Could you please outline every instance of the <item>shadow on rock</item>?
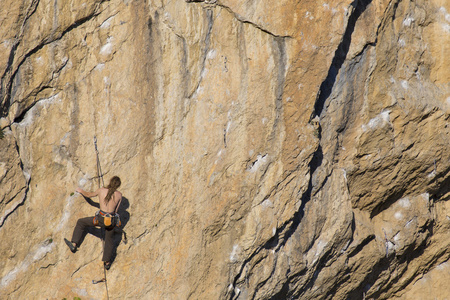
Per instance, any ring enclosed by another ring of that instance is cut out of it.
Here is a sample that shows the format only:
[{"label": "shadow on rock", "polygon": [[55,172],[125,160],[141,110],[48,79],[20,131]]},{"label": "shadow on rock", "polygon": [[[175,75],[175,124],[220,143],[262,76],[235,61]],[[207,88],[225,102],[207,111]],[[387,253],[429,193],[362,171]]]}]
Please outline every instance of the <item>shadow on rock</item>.
[{"label": "shadow on rock", "polygon": [[121,225],[121,227],[117,226],[113,229],[114,231],[114,251],[113,256],[111,262],[114,262],[116,258],[117,254],[117,249],[120,244],[122,241],[122,239],[125,244],[127,244],[127,236],[125,230],[124,230],[126,226],[130,219],[130,213],[126,210],[130,207],[130,203],[127,197],[122,197],[122,200],[118,209],[118,214],[120,215]]}]

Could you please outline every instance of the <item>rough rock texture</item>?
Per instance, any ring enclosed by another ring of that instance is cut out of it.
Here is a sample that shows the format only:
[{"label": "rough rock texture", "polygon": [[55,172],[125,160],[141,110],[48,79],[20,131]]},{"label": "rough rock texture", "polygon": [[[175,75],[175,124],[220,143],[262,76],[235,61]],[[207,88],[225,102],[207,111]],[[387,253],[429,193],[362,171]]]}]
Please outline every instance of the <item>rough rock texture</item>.
[{"label": "rough rock texture", "polygon": [[[262,0],[172,1],[93,0],[88,1],[4,0],[0,12],[0,241],[0,299],[191,299],[450,299],[450,172],[450,3],[445,0],[396,0],[278,1]],[[70,237],[77,218],[94,214],[95,210],[79,194],[71,194],[78,185],[90,191],[99,187],[94,137],[98,140],[99,158],[106,182],[113,174],[121,177],[124,199],[120,211],[129,242],[117,233],[117,255],[105,283],[91,284],[103,276],[101,230],[90,231],[78,253],[72,254],[62,240]]]}]

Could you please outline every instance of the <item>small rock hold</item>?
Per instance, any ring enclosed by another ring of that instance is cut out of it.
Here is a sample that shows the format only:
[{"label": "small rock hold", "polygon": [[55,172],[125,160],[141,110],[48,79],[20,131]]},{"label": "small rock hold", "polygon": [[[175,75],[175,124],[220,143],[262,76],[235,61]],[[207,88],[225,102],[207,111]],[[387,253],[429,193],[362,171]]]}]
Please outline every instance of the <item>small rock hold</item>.
[{"label": "small rock hold", "polygon": [[204,2],[208,4],[213,4],[217,2],[217,0],[184,0],[188,3],[193,2]]}]

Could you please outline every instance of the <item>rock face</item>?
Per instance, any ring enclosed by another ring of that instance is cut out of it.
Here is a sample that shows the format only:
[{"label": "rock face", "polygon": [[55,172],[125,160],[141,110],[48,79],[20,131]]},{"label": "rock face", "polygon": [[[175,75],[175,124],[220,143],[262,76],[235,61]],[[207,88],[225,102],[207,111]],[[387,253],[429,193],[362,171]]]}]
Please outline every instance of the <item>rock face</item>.
[{"label": "rock face", "polygon": [[[443,0],[236,1],[168,1],[92,0],[88,1],[4,0],[0,12],[0,117],[0,299],[214,299],[449,299],[450,259],[450,2]],[[62,240],[70,238],[77,219],[96,212],[79,194],[72,194],[77,186],[94,191],[99,184],[94,136],[97,140],[99,162],[106,185],[111,175],[121,176],[124,200],[119,210],[128,239],[116,234],[117,255],[104,283],[91,284],[103,276],[101,230],[92,230],[77,253],[72,254]]]}]

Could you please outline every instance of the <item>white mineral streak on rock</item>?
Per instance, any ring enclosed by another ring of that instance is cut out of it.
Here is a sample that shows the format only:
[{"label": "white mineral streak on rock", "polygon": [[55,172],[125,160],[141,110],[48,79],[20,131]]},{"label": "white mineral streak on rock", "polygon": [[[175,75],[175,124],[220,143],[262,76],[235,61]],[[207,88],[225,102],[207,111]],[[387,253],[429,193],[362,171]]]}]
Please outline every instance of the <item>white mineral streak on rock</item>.
[{"label": "white mineral streak on rock", "polygon": [[20,264],[10,271],[4,276],[2,278],[0,282],[0,287],[5,288],[21,273],[26,272],[31,265],[36,262],[44,258],[46,254],[52,251],[55,245],[55,243],[49,241],[45,241],[45,242],[37,246],[37,249],[29,253],[25,258]]},{"label": "white mineral streak on rock", "polygon": [[[74,193],[74,194],[68,197],[66,201],[66,203],[64,207],[63,213],[58,223],[58,226],[56,227],[56,231],[60,231],[61,229],[65,228],[69,225],[68,222],[68,221],[73,213],[71,210],[71,207],[73,202],[76,197],[78,197],[80,196],[76,193]],[[70,224],[71,226],[74,224]]]},{"label": "white mineral streak on rock", "polygon": [[409,27],[412,23],[413,21],[414,23],[414,18],[412,17],[406,17],[403,22],[403,26]]},{"label": "white mineral streak on rock", "polygon": [[257,171],[260,167],[266,163],[268,159],[267,154],[264,155],[258,154],[255,162],[253,162],[253,163],[249,169],[249,171],[253,173]]},{"label": "white mineral streak on rock", "polygon": [[240,248],[238,244],[235,244],[233,247],[232,252],[230,254],[230,262],[236,262],[238,258],[237,256],[239,251],[240,251]]},{"label": "white mineral streak on rock", "polygon": [[390,118],[389,117],[390,111],[388,110],[382,112],[375,117],[370,120],[367,124],[362,125],[362,127],[363,131],[372,130],[382,126],[385,124],[390,122]]},{"label": "white mineral streak on rock", "polygon": [[112,40],[113,42],[113,37],[108,37],[107,40],[106,44],[102,46],[100,50],[100,54],[104,55],[108,55],[112,53],[113,45]]},{"label": "white mineral streak on rock", "polygon": [[411,207],[411,203],[409,198],[407,197],[405,197],[399,200],[399,204],[402,206],[400,207],[407,208]]},{"label": "white mineral streak on rock", "polygon": [[[96,212],[80,195],[67,196],[78,186],[90,191],[96,171],[96,154],[91,140],[95,134],[99,139],[99,159],[106,179],[113,175],[121,176],[125,230],[135,243],[125,244],[122,236],[112,270],[108,273],[110,296],[119,299],[271,299],[296,295],[302,299],[333,298],[363,297],[367,298],[444,299],[450,275],[436,266],[448,260],[450,245],[448,183],[450,160],[448,148],[450,99],[447,45],[450,29],[450,18],[445,1],[326,1],[257,1],[199,1],[55,1],[49,6],[40,1],[5,1],[0,16],[2,20],[0,66],[2,77],[0,160],[0,299],[106,298],[105,290],[100,285],[87,289],[91,279],[98,279],[102,245],[99,239],[89,234],[75,256],[61,242],[72,230],[76,219]],[[314,116],[320,115],[320,129],[309,125]],[[47,237],[59,242],[41,243]]]}]

